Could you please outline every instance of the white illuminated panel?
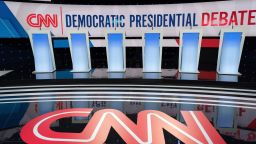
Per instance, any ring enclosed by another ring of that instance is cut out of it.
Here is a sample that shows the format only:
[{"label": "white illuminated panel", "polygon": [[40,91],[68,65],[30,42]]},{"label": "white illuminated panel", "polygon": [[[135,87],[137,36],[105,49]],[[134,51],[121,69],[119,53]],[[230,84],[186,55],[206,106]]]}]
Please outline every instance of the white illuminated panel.
[{"label": "white illuminated panel", "polygon": [[107,46],[106,45],[107,54],[108,72],[124,72],[126,68],[126,55],[124,43],[125,35],[121,32],[110,32],[106,34]]},{"label": "white illuminated panel", "polygon": [[30,33],[29,31],[29,36],[33,52],[35,65],[35,73],[36,73],[52,72],[56,70],[55,61],[53,51],[51,36],[49,31],[31,31]]},{"label": "white illuminated panel", "polygon": [[[161,79],[161,73],[157,72],[145,72],[147,73],[143,73],[143,79]],[[146,102],[144,105],[144,109],[147,110],[158,110],[162,107],[159,105],[161,105],[160,103],[156,103]],[[153,100],[152,98],[151,100]]]},{"label": "white illuminated panel", "polygon": [[199,72],[198,69],[199,60],[201,47],[202,34],[200,31],[192,30],[188,30],[186,31],[182,31],[180,34],[180,38],[179,57],[179,72],[190,73],[197,73]]},{"label": "white illuminated panel", "polygon": [[162,35],[161,33],[153,32],[148,32],[144,34],[143,39],[142,39],[144,43],[143,46],[143,72],[161,72],[162,54]]},{"label": "white illuminated panel", "polygon": [[220,42],[219,51],[218,55],[217,72],[220,74],[231,74],[238,75],[239,73],[238,71],[244,42],[244,33],[241,31],[231,30],[221,31]]},{"label": "white illuminated panel", "polygon": [[90,47],[88,35],[88,32],[84,32],[80,31],[81,32],[71,32],[68,37],[69,41],[71,56],[72,60],[73,68],[72,72],[89,72],[91,69]]}]

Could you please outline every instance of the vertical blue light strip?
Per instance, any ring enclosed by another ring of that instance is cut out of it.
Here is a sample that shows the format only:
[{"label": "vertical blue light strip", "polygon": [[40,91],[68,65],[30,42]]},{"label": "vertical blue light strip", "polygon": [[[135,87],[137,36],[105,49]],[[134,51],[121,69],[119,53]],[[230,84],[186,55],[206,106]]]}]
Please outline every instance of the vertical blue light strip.
[{"label": "vertical blue light strip", "polygon": [[38,72],[53,72],[55,70],[54,63],[53,59],[50,45],[49,41],[48,34],[32,34],[33,51],[35,63],[35,71]]},{"label": "vertical blue light strip", "polygon": [[196,73],[198,72],[198,57],[199,57],[198,53],[199,37],[199,33],[197,32],[192,32],[194,33],[188,32],[190,33],[183,33],[182,40],[181,58],[180,70],[181,72]]},{"label": "vertical blue light strip", "polygon": [[145,33],[144,37],[145,41],[144,53],[143,66],[143,72],[161,72],[161,59],[160,55],[161,50],[160,43],[160,33]]},{"label": "vertical blue light strip", "polygon": [[[217,114],[218,112],[216,124],[218,128],[233,128],[235,127],[234,123],[235,125],[236,113],[236,108],[230,107],[226,107],[220,106],[222,107],[218,107],[218,109]],[[217,81],[228,82],[238,82],[238,76],[236,75],[219,75],[218,74]],[[223,98],[225,96],[224,94]],[[223,104],[225,104],[224,102]]]},{"label": "vertical blue light strip", "polygon": [[125,59],[124,53],[123,38],[123,34],[121,33],[109,33],[108,35],[107,33],[108,45],[107,49],[108,53],[108,71],[111,72],[121,72],[125,70],[125,64],[124,57]]},{"label": "vertical blue light strip", "polygon": [[[41,115],[46,113],[54,111],[54,107],[55,103],[54,101],[50,101],[48,102],[39,102],[38,105],[39,114],[41,114]],[[56,79],[56,73],[39,73],[41,74],[36,74],[36,79],[39,80],[43,80]],[[51,98],[55,96],[52,95],[45,95],[50,97],[49,98],[49,99],[46,100],[50,100],[53,99]]]},{"label": "vertical blue light strip", "polygon": [[70,43],[71,41],[71,52],[72,56],[73,72],[86,72],[90,71],[90,61],[89,52],[88,54],[89,48],[87,42],[86,34],[78,34],[73,33],[70,37],[71,38]]},{"label": "vertical blue light strip", "polygon": [[241,56],[240,48],[242,37],[242,32],[224,32],[220,58],[219,73],[224,74],[238,74],[238,70],[240,62],[240,54]]},{"label": "vertical blue light strip", "polygon": [[[147,110],[159,110],[161,108],[161,104],[159,103],[148,102],[144,103],[144,109]],[[143,73],[143,79],[161,79],[161,73],[151,72],[146,72],[148,73]],[[154,101],[156,99],[151,98],[153,99],[147,99],[150,100]]]},{"label": "vertical blue light strip", "polygon": [[[117,109],[118,110],[123,111],[123,102],[114,101],[112,102],[107,102],[107,106],[111,108]],[[119,72],[121,73],[115,72],[113,73],[109,72],[108,74],[108,78],[113,79],[117,78],[120,79],[125,79],[125,73],[123,72]],[[119,97],[122,97],[122,95],[118,95]],[[113,96],[117,96],[117,95],[113,95]]]},{"label": "vertical blue light strip", "polygon": [[[86,108],[91,107],[89,105],[89,101],[75,101],[71,102],[72,104],[72,108]],[[74,117],[74,120],[79,120],[77,121],[83,120],[87,120],[90,118],[86,117]]]}]

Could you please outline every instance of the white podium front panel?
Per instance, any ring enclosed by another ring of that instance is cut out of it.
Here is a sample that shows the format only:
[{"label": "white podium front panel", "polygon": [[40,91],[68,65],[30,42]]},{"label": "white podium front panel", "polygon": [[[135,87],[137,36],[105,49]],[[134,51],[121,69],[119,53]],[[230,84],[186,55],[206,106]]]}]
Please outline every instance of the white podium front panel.
[{"label": "white podium front panel", "polygon": [[48,32],[40,32],[36,33],[32,33],[28,36],[30,36],[30,40],[32,47],[34,57],[35,65],[35,73],[46,72],[51,72],[55,71],[55,62],[52,45],[50,33]]},{"label": "white podium front panel", "polygon": [[162,38],[160,33],[145,33],[144,36],[143,57],[143,72],[161,72],[161,68],[162,54],[162,49],[161,42]]},{"label": "white podium front panel", "polygon": [[198,68],[201,46],[201,41],[202,37],[200,32],[192,31],[188,31],[186,32],[182,32],[180,35],[180,41],[179,60],[179,70],[180,72],[191,73],[198,73]]},{"label": "white podium front panel", "polygon": [[125,58],[126,58],[125,53],[124,38],[124,34],[122,33],[108,33],[106,37],[107,41],[107,58],[108,68],[108,72],[124,72],[126,67],[126,63]]},{"label": "white podium front panel", "polygon": [[70,33],[69,40],[70,49],[71,53],[73,68],[72,72],[89,72],[91,68],[90,54],[89,45],[89,40],[87,34],[88,33]]},{"label": "white podium front panel", "polygon": [[244,41],[244,37],[243,32],[235,31],[224,31],[221,33],[221,37],[218,57],[217,72],[220,74],[239,74],[238,70],[239,68],[240,61],[243,45]]}]

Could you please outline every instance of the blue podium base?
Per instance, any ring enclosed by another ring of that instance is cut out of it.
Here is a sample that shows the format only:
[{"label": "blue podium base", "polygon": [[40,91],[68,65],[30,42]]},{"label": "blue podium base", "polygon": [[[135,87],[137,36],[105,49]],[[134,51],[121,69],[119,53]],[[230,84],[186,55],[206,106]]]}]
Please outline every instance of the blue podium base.
[{"label": "blue podium base", "polygon": [[223,75],[242,75],[242,74],[238,72],[236,73],[225,73],[219,72],[217,71],[218,74]]},{"label": "blue podium base", "polygon": [[159,70],[161,71],[147,71],[143,70],[142,72],[145,73],[161,73],[163,71]]},{"label": "blue podium base", "polygon": [[113,71],[107,70],[108,73],[119,73],[126,72],[126,69],[118,71]]},{"label": "blue podium base", "polygon": [[179,71],[179,73],[183,73],[192,74],[196,74],[200,73],[198,70],[193,72],[183,71]]},{"label": "blue podium base", "polygon": [[45,73],[52,73],[56,71],[57,70],[52,70],[54,71],[33,71],[32,74],[36,74]]},{"label": "blue podium base", "polygon": [[87,73],[91,71],[91,68],[90,70],[84,71],[75,70],[71,70],[70,72],[75,73]]}]

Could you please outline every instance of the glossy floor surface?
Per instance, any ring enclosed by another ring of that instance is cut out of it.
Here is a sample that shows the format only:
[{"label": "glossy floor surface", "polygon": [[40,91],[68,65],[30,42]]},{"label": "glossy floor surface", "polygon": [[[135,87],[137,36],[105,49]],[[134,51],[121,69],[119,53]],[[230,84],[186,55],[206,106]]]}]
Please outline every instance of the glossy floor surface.
[{"label": "glossy floor surface", "polygon": [[[256,92],[255,85],[250,83],[224,82],[175,81],[173,80],[157,80],[111,79],[79,79],[75,80],[57,80],[3,81],[0,88],[0,119],[1,123],[0,138],[0,143],[23,143],[20,137],[20,131],[23,126],[32,119],[46,113],[62,109],[73,108],[93,108],[94,113],[101,109],[115,109],[123,112],[129,118],[136,123],[138,113],[144,110],[157,110],[165,113],[179,121],[184,122],[183,118],[180,111],[202,111],[215,128],[216,128],[226,142],[230,144],[245,143],[256,143]],[[90,118],[81,119],[73,117],[74,118],[62,118],[50,126],[52,130],[60,132],[81,132]],[[111,129],[107,139],[106,143],[125,143],[114,129]],[[165,130],[164,135],[166,143],[174,143],[176,144],[183,143]]]}]

